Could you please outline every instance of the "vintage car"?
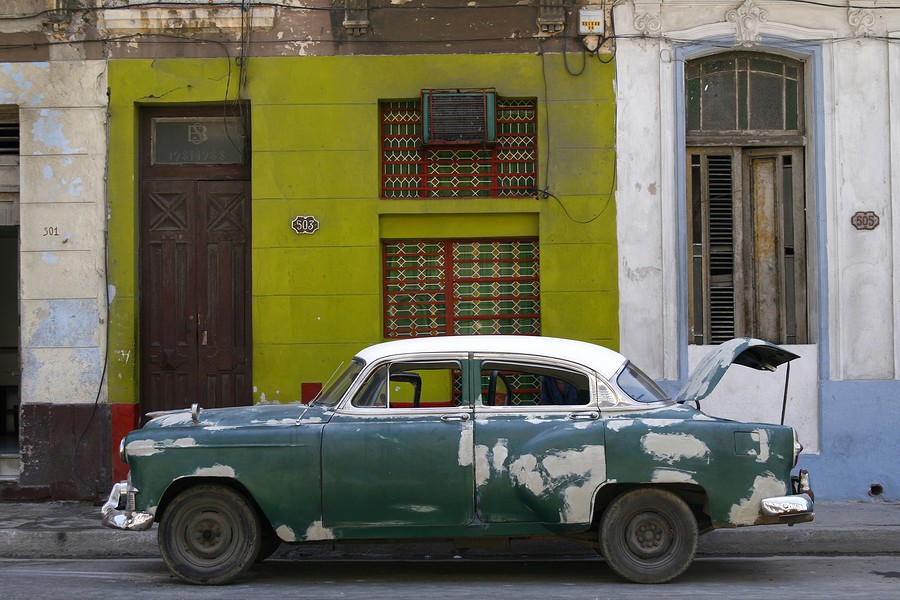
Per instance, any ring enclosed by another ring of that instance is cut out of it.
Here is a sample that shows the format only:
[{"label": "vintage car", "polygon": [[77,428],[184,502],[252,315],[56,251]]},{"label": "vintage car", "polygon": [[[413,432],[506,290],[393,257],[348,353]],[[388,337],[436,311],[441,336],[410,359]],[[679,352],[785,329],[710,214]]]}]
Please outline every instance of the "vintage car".
[{"label": "vintage car", "polygon": [[732,363],[769,371],[797,356],[761,340],[737,339],[722,345],[703,362],[675,400],[619,353],[590,343],[543,337],[507,336],[458,336],[409,339],[378,344],[358,353],[311,404],[275,404],[208,410],[199,407],[160,414],[122,440],[121,457],[130,467],[129,480],[116,484],[102,512],[104,525],[125,530],[145,530],[157,522],[159,547],[167,567],[189,583],[221,584],[232,580],[285,544],[370,540],[452,540],[459,544],[564,535],[594,546],[616,573],[633,582],[660,583],[681,575],[694,559],[699,535],[719,528],[812,521],[813,496],[805,470],[791,476],[802,448],[792,427],[714,419],[693,406],[708,394]]}]

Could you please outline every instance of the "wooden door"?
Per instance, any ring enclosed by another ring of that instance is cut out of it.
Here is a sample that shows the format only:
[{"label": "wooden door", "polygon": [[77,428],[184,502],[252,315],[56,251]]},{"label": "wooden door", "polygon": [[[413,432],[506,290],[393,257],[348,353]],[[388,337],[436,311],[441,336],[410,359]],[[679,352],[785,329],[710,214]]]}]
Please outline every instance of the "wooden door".
[{"label": "wooden door", "polygon": [[250,376],[250,222],[249,183],[242,181],[151,180],[142,182],[140,198],[141,216],[140,278],[141,330],[141,392],[142,412],[183,408],[197,401],[205,408],[245,405],[251,403]]}]

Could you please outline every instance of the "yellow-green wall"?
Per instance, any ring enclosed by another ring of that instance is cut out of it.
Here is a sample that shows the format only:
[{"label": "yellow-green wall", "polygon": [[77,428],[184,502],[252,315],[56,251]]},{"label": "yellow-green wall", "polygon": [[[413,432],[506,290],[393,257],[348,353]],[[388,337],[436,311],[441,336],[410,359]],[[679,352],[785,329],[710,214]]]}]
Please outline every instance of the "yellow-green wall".
[{"label": "yellow-green wall", "polygon": [[[419,56],[250,58],[242,97],[251,105],[252,167],[253,374],[254,400],[299,400],[301,382],[322,382],[344,360],[363,347],[382,340],[381,238],[540,236],[542,333],[618,346],[614,173],[615,110],[613,89],[614,65],[591,61],[581,76],[570,76],[560,55]],[[548,186],[552,196],[540,199],[380,200],[379,100],[417,98],[422,88],[493,87],[504,97],[538,97],[539,187]],[[111,316],[110,402],[138,401],[137,181],[137,118],[140,105],[207,103],[237,100],[238,70],[225,59],[114,60],[110,64],[110,278],[115,291]],[[295,235],[289,224],[297,215],[315,215],[321,226],[315,235]]]}]

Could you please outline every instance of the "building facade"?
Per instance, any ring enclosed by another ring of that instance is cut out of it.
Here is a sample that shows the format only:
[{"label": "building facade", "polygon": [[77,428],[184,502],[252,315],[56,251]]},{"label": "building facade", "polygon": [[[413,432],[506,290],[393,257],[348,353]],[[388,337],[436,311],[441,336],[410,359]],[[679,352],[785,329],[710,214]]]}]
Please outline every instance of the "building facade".
[{"label": "building facade", "polygon": [[782,379],[769,389],[749,374],[734,370],[704,409],[721,414],[785,421],[799,429],[806,451],[801,461],[814,475],[816,493],[827,498],[896,498],[900,475],[894,457],[899,449],[892,429],[900,414],[898,374],[897,227],[892,210],[896,208],[900,114],[897,109],[900,14],[896,2],[807,3],[750,1],[742,2],[633,1],[617,5],[613,11],[617,37],[617,194],[621,337],[624,352],[650,366],[653,377],[677,383],[710,345],[735,335],[754,335],[787,345],[802,357],[794,365],[782,418]]},{"label": "building facade", "polygon": [[817,493],[826,499],[895,498],[898,479],[892,423],[898,416],[897,252],[893,211],[900,124],[897,112],[900,3],[876,1],[843,3],[682,1],[425,3],[409,0],[279,1],[12,0],[0,12],[0,385],[4,423],[0,481],[3,497],[95,498],[126,471],[115,456],[119,439],[150,412],[182,407],[309,401],[341,362],[366,345],[395,337],[473,333],[541,334],[575,338],[619,348],[655,378],[676,390],[707,348],[733,336],[760,336],[788,347],[802,357],[773,384],[734,368],[703,410],[742,419],[783,420],[799,430]]},{"label": "building facade", "polygon": [[[95,302],[104,326],[91,328],[108,367],[90,438],[108,449],[97,479],[124,476],[124,468],[114,456],[118,440],[149,412],[200,404],[206,407],[310,400],[338,365],[366,345],[395,337],[473,333],[546,334],[618,345],[614,179],[615,150],[614,66],[608,53],[584,55],[578,38],[558,35],[575,25],[559,3],[512,6],[502,1],[428,8],[422,3],[350,2],[336,10],[330,1],[302,3],[168,2],[165,7],[139,2],[82,3],[66,12],[93,26],[83,45],[102,49],[101,105],[108,127],[94,137],[107,157],[105,187],[94,225],[109,234],[100,237]],[[21,401],[57,407],[60,398],[27,388],[35,373],[23,359]],[[23,475],[31,463],[29,430],[24,409],[20,438]],[[80,488],[66,497],[87,497],[98,490]],[[62,353],[57,368],[72,371]],[[35,482],[22,476],[20,487]]]}]

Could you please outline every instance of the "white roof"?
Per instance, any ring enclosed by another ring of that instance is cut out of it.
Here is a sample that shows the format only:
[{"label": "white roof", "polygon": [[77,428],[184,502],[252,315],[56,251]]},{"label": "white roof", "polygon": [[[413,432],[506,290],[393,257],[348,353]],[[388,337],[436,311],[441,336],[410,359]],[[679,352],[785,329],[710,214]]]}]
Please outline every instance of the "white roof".
[{"label": "white roof", "polygon": [[438,336],[411,338],[382,343],[371,346],[358,353],[357,357],[368,363],[389,356],[424,353],[486,352],[544,357],[552,357],[576,363],[592,369],[605,378],[611,379],[626,361],[625,357],[617,352],[604,347],[586,342],[549,337],[500,335],[472,335],[468,336]]}]

